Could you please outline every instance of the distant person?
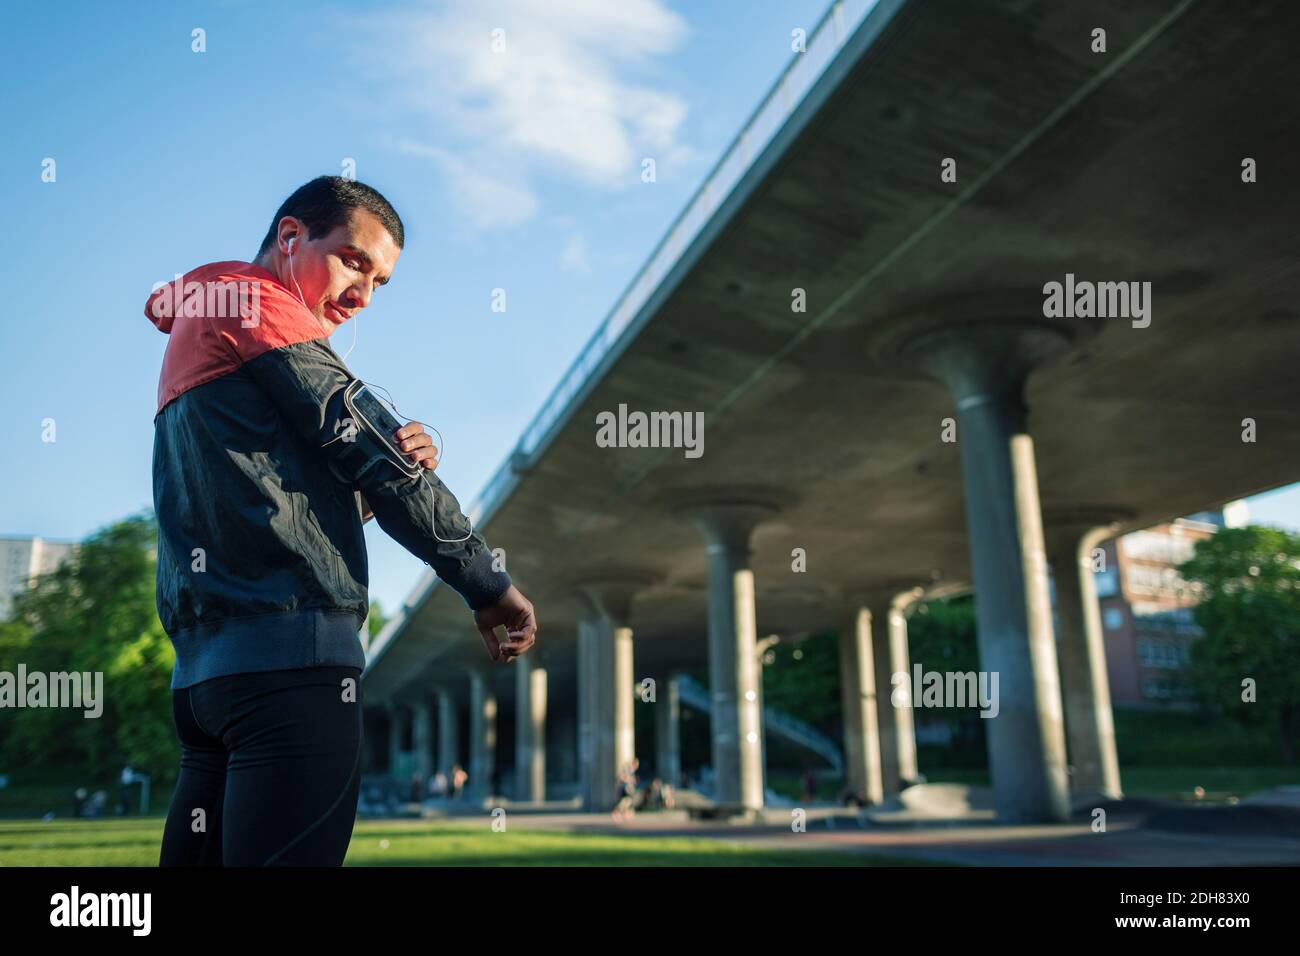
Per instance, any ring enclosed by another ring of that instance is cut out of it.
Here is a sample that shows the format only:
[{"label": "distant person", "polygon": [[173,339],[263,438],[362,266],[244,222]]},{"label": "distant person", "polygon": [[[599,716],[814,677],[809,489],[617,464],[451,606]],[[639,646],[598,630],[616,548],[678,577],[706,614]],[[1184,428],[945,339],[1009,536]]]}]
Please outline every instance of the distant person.
[{"label": "distant person", "polygon": [[468,774],[458,762],[453,767],[451,783],[452,785],[452,794],[453,798],[458,800],[462,797],[465,784],[468,779]]},{"label": "distant person", "polygon": [[648,810],[657,810],[668,809],[670,788],[660,777],[656,776],[651,781],[645,792],[642,807]]},{"label": "distant person", "polygon": [[662,778],[655,776],[645,791],[642,804],[645,809],[662,810],[669,810],[675,807],[675,796],[673,786]]},{"label": "distant person", "polygon": [[816,776],[812,768],[807,769],[802,778],[803,794],[803,799],[804,803],[810,803],[814,802],[816,798],[817,786]]},{"label": "distant person", "polygon": [[441,771],[437,771],[430,781],[429,788],[429,793],[432,798],[437,799],[441,799],[446,797],[448,792],[448,780],[446,775]]},{"label": "distant person", "polygon": [[618,776],[618,785],[619,799],[612,813],[612,818],[617,822],[634,814],[634,803],[637,793],[637,781],[636,772],[639,767],[639,761],[635,756]]}]

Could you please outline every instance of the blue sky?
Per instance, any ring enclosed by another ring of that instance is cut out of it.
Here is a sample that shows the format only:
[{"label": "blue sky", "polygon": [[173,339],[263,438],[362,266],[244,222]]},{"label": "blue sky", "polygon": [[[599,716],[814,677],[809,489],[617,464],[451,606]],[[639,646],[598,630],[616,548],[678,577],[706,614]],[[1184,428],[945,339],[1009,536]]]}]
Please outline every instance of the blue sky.
[{"label": "blue sky", "polygon": [[[357,375],[388,387],[403,413],[437,425],[447,442],[439,474],[468,506],[788,60],[793,28],[813,29],[828,0],[617,0],[339,4],[231,0],[205,3],[55,3],[11,7],[0,40],[7,146],[0,158],[7,224],[0,241],[9,288],[0,328],[0,533],[76,538],[151,504],[152,414],[165,339],[141,313],[151,285],[207,261],[251,258],[281,199],[304,181],[355,160],[356,177],[384,191],[403,217],[408,240],[392,281],[333,341],[341,354],[358,338],[348,363]],[[370,523],[371,593],[391,611],[426,568]],[[1300,493],[1295,489],[1251,500],[1252,520],[1300,528]],[[519,72],[508,75],[481,51],[500,27]],[[641,158],[656,158],[657,182],[640,182]],[[495,288],[507,290],[507,312],[490,310]],[[56,420],[57,441],[40,440],[45,418]],[[42,161],[55,159],[56,181],[41,182]],[[206,53],[192,51],[194,28],[205,30]]]}]

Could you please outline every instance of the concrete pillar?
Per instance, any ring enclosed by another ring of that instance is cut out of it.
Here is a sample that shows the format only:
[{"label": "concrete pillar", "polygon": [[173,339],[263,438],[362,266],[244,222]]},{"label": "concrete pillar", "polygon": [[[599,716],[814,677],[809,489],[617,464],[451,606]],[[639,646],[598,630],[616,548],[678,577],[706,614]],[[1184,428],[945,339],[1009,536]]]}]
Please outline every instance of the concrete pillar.
[{"label": "concrete pillar", "polygon": [[882,795],[886,799],[896,797],[903,789],[905,776],[900,765],[900,751],[906,754],[906,741],[900,748],[899,733],[905,733],[906,721],[901,732],[897,715],[900,709],[910,709],[910,697],[905,708],[896,707],[893,701],[894,686],[891,679],[894,673],[909,671],[906,662],[900,667],[892,656],[897,646],[890,641],[888,625],[889,619],[888,603],[878,604],[867,612],[873,638],[872,647],[876,686],[878,690],[876,698],[876,710],[881,768]]},{"label": "concrete pillar", "polygon": [[598,641],[598,628],[595,621],[584,619],[578,623],[576,699],[578,716],[577,731],[578,767],[582,805],[587,811],[597,807],[596,782],[600,775],[596,766],[595,729],[595,715],[597,707]]},{"label": "concrete pillar", "polygon": [[1099,512],[1092,514],[1050,515],[1047,530],[1047,550],[1055,581],[1057,617],[1057,647],[1064,704],[1072,800],[1119,799],[1122,795],[1105,652],[1104,635],[1093,573],[1092,551],[1118,531],[1114,513]]},{"label": "concrete pillar", "polygon": [[455,699],[449,690],[440,689],[438,693],[438,755],[437,768],[446,778],[448,787],[452,787],[452,776],[454,765],[460,762],[459,745],[459,734]]},{"label": "concrete pillar", "polygon": [[657,775],[666,783],[677,789],[681,786],[680,719],[680,690],[677,676],[672,676],[657,689],[657,701],[655,705],[656,727],[656,759]]},{"label": "concrete pillar", "polygon": [[860,801],[874,805],[882,802],[884,794],[881,761],[881,750],[871,612],[867,607],[856,607],[852,613],[846,627],[840,632],[839,649],[847,788]]},{"label": "concrete pillar", "polygon": [[413,772],[419,776],[421,799],[427,796],[429,780],[433,772],[433,720],[432,709],[427,701],[419,701],[411,706],[413,747],[415,760]]},{"label": "concrete pillar", "polygon": [[539,803],[546,799],[546,739],[547,673],[540,665],[534,651],[517,659],[511,666],[516,667],[516,750],[515,773],[516,799],[524,802]]},{"label": "concrete pillar", "polygon": [[[912,607],[923,595],[922,589],[917,588],[896,595],[888,604],[886,627],[890,659],[894,674],[905,673],[911,674],[910,650],[908,639],[908,615]],[[894,727],[897,767],[901,783],[905,786],[919,779],[913,702],[909,694],[904,693],[896,706],[890,701],[895,718]],[[910,689],[910,684],[905,686],[905,690]]]},{"label": "concrete pillar", "polygon": [[756,612],[754,578],[750,565],[750,537],[757,524],[777,511],[774,501],[733,497],[694,504],[684,509],[705,537],[709,573],[708,618],[710,684],[712,700],[712,748],[716,803],[750,813],[764,806],[765,776],[762,761],[762,713],[759,692],[759,664],[756,651]]},{"label": "concrete pillar", "polygon": [[614,694],[615,677],[612,626],[606,617],[594,615],[580,622],[580,644],[585,659],[584,666],[586,713],[587,769],[584,808],[590,811],[609,811],[617,801],[616,792],[617,767]]},{"label": "concrete pillar", "polygon": [[634,709],[637,698],[634,683],[633,646],[633,632],[631,626],[618,626],[612,630],[613,677],[613,709],[614,763],[617,773],[625,770],[635,759],[635,738]]},{"label": "concrete pillar", "polygon": [[957,437],[961,455],[973,580],[975,589],[981,669],[999,674],[1000,713],[986,722],[996,810],[1002,822],[1066,821],[1069,815],[1064,728],[1034,454],[1023,396],[1024,383],[1035,364],[1070,341],[1058,322],[985,320],[931,330],[908,341],[903,353],[946,384],[956,400]]},{"label": "concrete pillar", "polygon": [[588,578],[578,586],[592,612],[582,624],[579,653],[585,655],[586,665],[580,676],[587,680],[590,688],[586,711],[590,754],[590,776],[588,809],[609,810],[618,802],[618,776],[635,758],[634,708],[636,700],[634,682],[633,635],[630,623],[632,602],[636,593],[652,582],[647,576],[622,574],[614,577]]},{"label": "concrete pillar", "polygon": [[759,764],[763,776],[764,798],[762,804],[766,804],[766,744],[767,740],[765,715],[764,678],[765,665],[763,659],[768,650],[780,640],[775,634],[756,641],[755,650],[756,688],[759,719]]},{"label": "concrete pillar", "polygon": [[579,778],[579,772],[576,756],[576,744],[577,730],[576,715],[569,713],[559,714],[555,712],[550,712],[548,707],[548,773],[553,780],[564,781],[563,789],[571,795],[576,792],[576,782]]},{"label": "concrete pillar", "polygon": [[486,675],[477,671],[470,674],[470,761],[467,790],[470,795],[480,800],[493,795],[492,780],[495,771],[497,702]]},{"label": "concrete pillar", "polygon": [[403,762],[403,741],[405,730],[406,711],[402,705],[395,703],[390,703],[387,707],[389,733],[388,734],[388,771],[390,776],[396,777]]},{"label": "concrete pillar", "polygon": [[[911,684],[911,667],[907,625],[907,612],[923,595],[923,589],[891,587],[885,591],[875,593],[863,602],[872,639],[871,646],[876,692],[876,715],[879,738],[881,787],[884,800],[895,797],[906,787],[917,781],[919,775]],[[905,675],[908,681],[894,681],[895,675]]]}]

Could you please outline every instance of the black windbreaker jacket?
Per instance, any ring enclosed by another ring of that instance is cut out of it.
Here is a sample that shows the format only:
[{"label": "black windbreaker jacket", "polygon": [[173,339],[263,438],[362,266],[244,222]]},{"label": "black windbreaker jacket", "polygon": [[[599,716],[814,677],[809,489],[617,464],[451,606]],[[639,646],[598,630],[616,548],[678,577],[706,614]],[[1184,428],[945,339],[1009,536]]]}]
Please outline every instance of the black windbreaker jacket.
[{"label": "black windbreaker jacket", "polygon": [[448,489],[426,468],[423,481],[409,478],[392,462],[359,452],[356,441],[337,441],[350,419],[342,395],[353,377],[329,344],[319,321],[267,269],[233,260],[203,266],[154,291],[145,305],[146,316],[169,337],[160,377],[153,458],[154,506],[159,526],[156,607],[176,650],[173,689],[227,674],[328,665],[365,666],[359,632],[368,610],[368,574],[359,491],[383,530],[426,563],[475,610],[495,603],[511,583]]}]

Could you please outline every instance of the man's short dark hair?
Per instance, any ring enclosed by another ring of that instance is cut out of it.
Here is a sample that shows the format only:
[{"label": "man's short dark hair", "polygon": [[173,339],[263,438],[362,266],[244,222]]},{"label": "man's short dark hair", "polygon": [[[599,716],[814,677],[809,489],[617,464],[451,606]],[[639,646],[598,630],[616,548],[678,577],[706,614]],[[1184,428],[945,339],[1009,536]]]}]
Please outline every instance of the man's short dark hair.
[{"label": "man's short dark hair", "polygon": [[402,222],[390,203],[375,189],[357,181],[339,176],[321,176],[299,187],[279,207],[257,254],[259,258],[275,245],[279,222],[286,216],[291,216],[303,222],[307,229],[307,238],[311,239],[326,235],[336,227],[347,224],[353,209],[364,209],[375,215],[386,229],[399,249],[404,247],[404,230]]}]

